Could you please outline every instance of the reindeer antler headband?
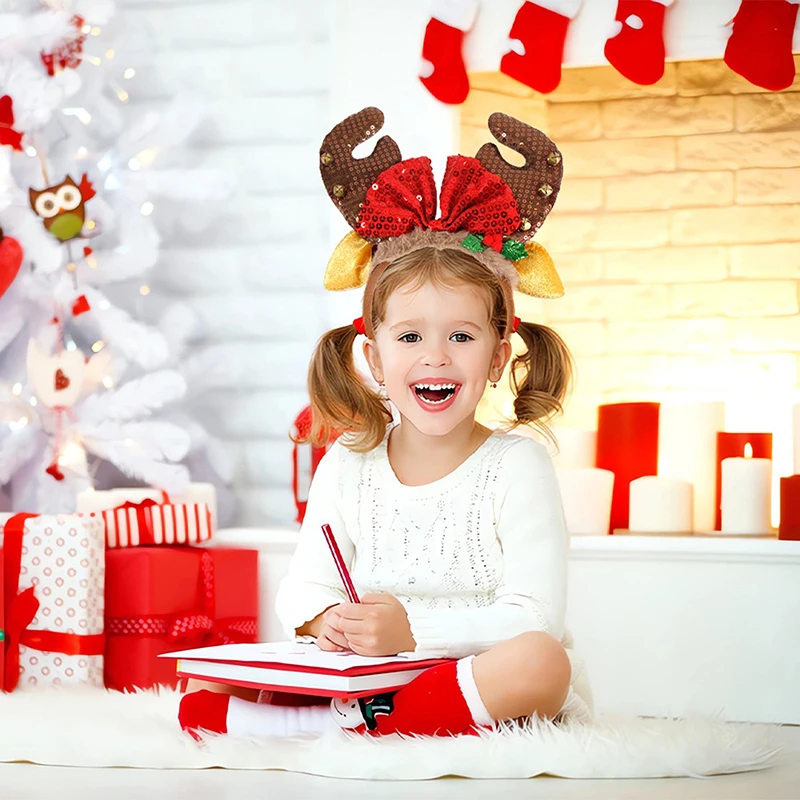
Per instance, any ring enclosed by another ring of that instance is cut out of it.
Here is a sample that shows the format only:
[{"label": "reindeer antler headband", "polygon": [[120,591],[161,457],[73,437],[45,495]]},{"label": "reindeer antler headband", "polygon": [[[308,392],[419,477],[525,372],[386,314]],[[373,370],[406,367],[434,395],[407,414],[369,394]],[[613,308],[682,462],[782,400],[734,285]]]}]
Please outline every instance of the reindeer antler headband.
[{"label": "reindeer antler headband", "polygon": [[437,197],[430,159],[423,157],[402,160],[398,145],[388,136],[381,137],[372,154],[363,158],[352,157],[354,147],[374,136],[383,127],[384,115],[379,109],[370,106],[342,121],[324,138],[320,152],[320,171],[328,194],[353,230],[342,239],[329,260],[324,279],[325,288],[338,291],[366,285],[363,304],[365,332],[372,338],[371,299],[379,276],[392,260],[420,248],[468,249],[475,258],[498,276],[505,291],[509,315],[507,330],[512,330],[513,310],[512,288],[532,296],[549,298],[563,296],[563,286],[547,250],[531,240],[553,207],[560,188],[563,171],[562,154],[544,133],[508,115],[494,112],[487,123],[494,137],[526,158],[521,168],[507,163],[494,143],[483,144],[475,158],[459,155],[449,156],[440,194],[441,218],[436,218]]}]

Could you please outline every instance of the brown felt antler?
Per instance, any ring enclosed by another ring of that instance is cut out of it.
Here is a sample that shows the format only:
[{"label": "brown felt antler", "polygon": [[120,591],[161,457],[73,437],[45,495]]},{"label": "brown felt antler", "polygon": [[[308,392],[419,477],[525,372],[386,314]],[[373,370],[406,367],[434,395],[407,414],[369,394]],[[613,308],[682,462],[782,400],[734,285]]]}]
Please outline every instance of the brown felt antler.
[{"label": "brown felt antler", "polygon": [[[368,189],[382,172],[402,160],[399,147],[391,137],[383,136],[378,142],[372,154],[363,158],[355,158],[352,154],[354,148],[375,135],[383,127],[384,115],[377,107],[367,107],[347,118],[333,128],[323,141],[320,151],[320,170],[323,182],[331,199],[352,228],[358,231],[358,214]],[[365,237],[368,241],[377,242],[378,238]]]},{"label": "brown felt antler", "polygon": [[506,182],[513,192],[522,221],[520,228],[510,236],[521,243],[532,238],[552,209],[560,189],[563,172],[562,156],[555,144],[542,132],[506,114],[494,113],[488,119],[488,126],[495,139],[519,153],[525,158],[525,165],[520,167],[515,166],[506,161],[494,143],[486,143],[478,151],[476,158],[483,166]]}]

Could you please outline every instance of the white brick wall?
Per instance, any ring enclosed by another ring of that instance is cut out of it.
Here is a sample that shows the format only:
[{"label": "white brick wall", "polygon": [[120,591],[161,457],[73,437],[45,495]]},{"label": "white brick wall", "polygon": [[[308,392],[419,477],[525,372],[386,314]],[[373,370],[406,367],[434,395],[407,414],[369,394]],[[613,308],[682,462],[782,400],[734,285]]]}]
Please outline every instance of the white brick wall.
[{"label": "white brick wall", "polygon": [[187,302],[200,315],[204,337],[195,344],[195,352],[210,352],[220,367],[206,377],[198,401],[205,426],[225,441],[238,465],[234,487],[239,503],[238,514],[226,521],[244,525],[291,524],[295,511],[291,496],[291,444],[286,436],[293,417],[306,401],[305,383],[308,359],[317,336],[333,325],[321,281],[330,246],[330,213],[316,169],[319,142],[329,126],[330,81],[330,0],[121,0],[118,19],[129,30],[143,33],[149,55],[131,59],[137,75],[128,84],[132,114],[163,107],[177,92],[194,91],[206,98],[210,115],[180,153],[170,155],[177,164],[230,169],[237,177],[237,195],[223,204],[212,225],[198,233],[177,229],[165,233],[164,250],[153,281],[155,291]]}]

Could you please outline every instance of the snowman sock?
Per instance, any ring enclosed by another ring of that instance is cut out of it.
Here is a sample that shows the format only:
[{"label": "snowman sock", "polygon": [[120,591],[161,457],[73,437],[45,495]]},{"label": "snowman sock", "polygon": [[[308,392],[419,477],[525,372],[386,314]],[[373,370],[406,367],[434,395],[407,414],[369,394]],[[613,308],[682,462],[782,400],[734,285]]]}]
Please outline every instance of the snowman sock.
[{"label": "snowman sock", "polygon": [[461,104],[469,94],[469,82],[463,55],[463,45],[465,34],[473,26],[478,9],[478,0],[433,0],[431,14],[425,30],[422,52],[421,82],[436,99],[449,104]]},{"label": "snowman sock", "polygon": [[725,49],[724,60],[731,69],[755,85],[773,91],[788,88],[794,81],[795,67],[792,51],[793,33],[798,12],[798,0],[742,0],[733,21],[733,29]]},{"label": "snowman sock", "polygon": [[318,736],[338,726],[332,715],[330,705],[282,706],[251,702],[233,696],[206,690],[201,690],[185,695],[181,700],[178,717],[182,728],[191,732],[203,730],[218,733],[225,733],[238,738],[260,739],[274,737],[284,738],[305,735]]},{"label": "snowman sock", "polygon": [[481,698],[474,678],[472,665],[473,655],[460,660],[428,669],[393,695],[386,695],[360,701],[362,714],[365,724],[355,730],[380,735],[392,733],[408,735],[444,736],[475,733],[479,727],[492,727],[493,721]]},{"label": "snowman sock", "polygon": [[541,93],[550,93],[560,84],[564,47],[569,25],[580,9],[582,0],[538,0],[534,2],[526,2],[519,8],[509,33],[510,51],[502,57],[500,67],[501,72]]},{"label": "snowman sock", "polygon": [[607,59],[623,76],[640,85],[650,85],[656,83],[664,74],[665,49],[663,32],[665,13],[665,8],[671,4],[674,0],[618,0],[613,35],[605,42],[604,53]]}]

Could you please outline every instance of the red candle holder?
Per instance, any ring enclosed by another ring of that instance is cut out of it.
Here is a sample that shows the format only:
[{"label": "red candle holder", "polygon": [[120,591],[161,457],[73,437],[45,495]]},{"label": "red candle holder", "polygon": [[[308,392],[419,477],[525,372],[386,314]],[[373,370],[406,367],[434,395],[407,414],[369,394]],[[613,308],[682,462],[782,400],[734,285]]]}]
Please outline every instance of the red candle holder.
[{"label": "red candle holder", "polygon": [[800,540],[800,474],[788,477],[781,477],[780,482],[780,514],[779,539],[788,540]]},{"label": "red candle holder", "polygon": [[715,530],[721,530],[721,464],[724,459],[732,457],[746,457],[745,449],[747,444],[751,444],[752,450],[750,457],[772,459],[772,449],[773,437],[772,433],[745,433],[717,432],[715,515]]},{"label": "red candle holder", "polygon": [[618,528],[627,528],[629,521],[629,498],[631,481],[640,477],[657,474],[658,460],[658,439],[659,403],[642,402],[600,405],[598,409],[598,423],[596,467],[612,471],[615,475],[609,533]]}]

